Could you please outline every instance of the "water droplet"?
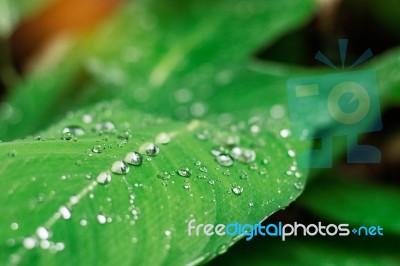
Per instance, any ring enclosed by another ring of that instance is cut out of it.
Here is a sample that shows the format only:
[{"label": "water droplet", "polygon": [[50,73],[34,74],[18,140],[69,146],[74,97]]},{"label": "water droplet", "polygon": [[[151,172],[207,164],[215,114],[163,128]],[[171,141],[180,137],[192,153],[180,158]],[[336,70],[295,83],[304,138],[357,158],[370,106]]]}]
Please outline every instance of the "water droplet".
[{"label": "water droplet", "polygon": [[302,190],[304,187],[302,183],[300,182],[296,182],[295,181],[294,186],[297,190]]},{"label": "water droplet", "polygon": [[198,169],[202,172],[207,173],[208,171],[207,167],[206,166],[202,166]]},{"label": "water droplet", "polygon": [[44,249],[45,250],[49,249],[51,246],[51,242],[47,240],[42,240],[40,243],[40,248]]},{"label": "water droplet", "polygon": [[180,167],[177,172],[180,176],[184,177],[188,177],[187,178],[191,176],[192,172],[190,169],[191,168],[185,167]]},{"label": "water droplet", "polygon": [[106,121],[98,123],[94,126],[94,129],[96,132],[111,131],[115,130],[115,124],[113,122],[109,121]]},{"label": "water droplet", "polygon": [[82,219],[80,222],[80,225],[84,227],[85,226],[87,226],[87,220],[86,219]]},{"label": "water droplet", "polygon": [[60,206],[59,212],[62,218],[66,220],[69,220],[72,216],[71,210],[64,206],[62,206],[61,208]]},{"label": "water droplet", "polygon": [[74,125],[70,126],[69,126],[62,129],[62,132],[63,136],[68,134],[74,136],[81,136],[85,134],[85,132],[81,127]]},{"label": "water droplet", "polygon": [[101,153],[102,151],[102,147],[99,145],[97,145],[93,147],[92,150],[93,153]]},{"label": "water droplet", "polygon": [[294,158],[296,155],[295,151],[291,150],[288,150],[288,153],[289,157]]},{"label": "water droplet", "polygon": [[140,151],[144,153],[149,156],[156,156],[159,152],[159,148],[156,144],[152,143],[146,143],[141,146]]},{"label": "water droplet", "polygon": [[16,224],[15,222],[10,225],[11,230],[15,231],[18,230],[19,226],[17,222]]},{"label": "water droplet", "polygon": [[36,239],[32,237],[27,237],[29,238],[25,238],[23,241],[23,244],[24,248],[28,249],[28,250],[32,249],[36,246],[37,242],[36,244]]},{"label": "water droplet", "polygon": [[113,163],[111,167],[111,171],[116,174],[125,174],[129,172],[129,167],[122,161],[117,161]]},{"label": "water droplet", "polygon": [[75,165],[80,166],[82,165],[82,161],[81,160],[77,160],[75,163]]},{"label": "water droplet", "polygon": [[196,161],[195,164],[196,166],[200,166],[202,164],[201,161]]},{"label": "water droplet", "polygon": [[50,236],[50,233],[47,228],[43,227],[39,227],[38,229],[37,227],[36,233],[39,238],[43,240],[47,240]]},{"label": "water droplet", "polygon": [[211,154],[214,156],[218,156],[224,153],[227,153],[228,152],[225,148],[221,146],[216,146],[218,147],[213,147],[211,150]]},{"label": "water droplet", "polygon": [[235,195],[239,195],[243,192],[243,188],[241,186],[235,185],[234,185],[231,190],[232,190],[232,191]]},{"label": "water droplet", "polygon": [[284,173],[289,176],[293,175],[293,172],[289,170]]},{"label": "water droplet", "polygon": [[162,144],[168,144],[171,140],[171,138],[167,133],[163,132],[161,133],[159,133],[156,138],[156,142]]},{"label": "water droplet", "polygon": [[191,101],[192,97],[192,92],[190,90],[186,89],[180,89],[175,92],[175,98],[178,103],[186,103],[190,101]]},{"label": "water droplet", "polygon": [[245,163],[249,163],[254,162],[256,158],[256,154],[254,150],[246,149],[238,147],[234,147],[231,151],[230,155],[235,159],[241,162]]},{"label": "water droplet", "polygon": [[130,152],[125,156],[124,161],[125,162],[132,165],[138,166],[142,164],[143,162],[143,158],[141,154],[137,152],[133,151],[134,152]]},{"label": "water droplet", "polygon": [[168,231],[165,231],[165,235],[168,237],[169,237],[173,234],[172,233],[170,230],[166,230]]},{"label": "water droplet", "polygon": [[165,180],[171,179],[170,178],[171,175],[166,171],[162,171],[164,172],[161,172],[158,174],[158,178]]},{"label": "water droplet", "polygon": [[7,154],[11,157],[16,157],[17,155],[17,151],[16,150],[12,150]]},{"label": "water droplet", "polygon": [[82,122],[86,124],[92,123],[93,121],[93,116],[90,114],[84,114],[82,117]]},{"label": "water droplet", "polygon": [[254,206],[254,202],[252,201],[251,200],[248,204],[249,207],[253,207]]},{"label": "water droplet", "polygon": [[227,154],[221,154],[216,157],[216,162],[220,165],[225,167],[229,167],[233,165],[233,160],[231,156]]},{"label": "water droplet", "polygon": [[97,219],[100,224],[105,224],[107,221],[107,217],[103,214],[99,214],[98,216],[97,214]]},{"label": "water droplet", "polygon": [[199,131],[196,135],[197,139],[202,140],[208,140],[210,137],[210,133],[207,129],[203,129],[205,130]]},{"label": "water droplet", "polygon": [[288,129],[282,129],[280,132],[280,136],[283,138],[287,138],[291,135],[291,131]]},{"label": "water droplet", "polygon": [[299,172],[296,172],[295,175],[296,178],[301,178],[302,176],[303,175]]},{"label": "water droplet", "polygon": [[207,176],[203,174],[200,174],[196,176],[200,179],[206,179],[207,177]]},{"label": "water droplet", "polygon": [[245,179],[247,179],[249,177],[248,173],[244,170],[240,170],[239,173],[240,178]]},{"label": "water droplet", "polygon": [[223,175],[228,176],[232,175],[231,174],[230,170],[228,169],[224,171],[223,174]]},{"label": "water droplet", "polygon": [[253,134],[257,134],[260,133],[261,129],[259,125],[252,125],[250,128],[250,132]]},{"label": "water droplet", "polygon": [[210,180],[207,182],[211,185],[214,185],[215,183],[215,181],[214,180]]},{"label": "water droplet", "polygon": [[268,165],[270,161],[270,159],[268,158],[264,158],[262,162],[264,165]]},{"label": "water droplet", "polygon": [[190,189],[191,188],[190,183],[186,182],[185,181],[184,188],[186,189]]},{"label": "water droplet", "polygon": [[111,179],[111,175],[107,172],[103,172],[101,173],[97,176],[96,181],[100,184],[108,184],[110,183],[112,178]]}]

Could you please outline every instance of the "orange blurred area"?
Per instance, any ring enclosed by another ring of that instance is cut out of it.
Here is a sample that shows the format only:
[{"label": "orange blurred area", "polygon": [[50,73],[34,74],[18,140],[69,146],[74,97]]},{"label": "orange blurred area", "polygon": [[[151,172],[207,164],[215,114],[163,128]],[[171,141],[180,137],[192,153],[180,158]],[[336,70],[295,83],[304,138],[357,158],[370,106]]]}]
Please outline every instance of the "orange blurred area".
[{"label": "orange blurred area", "polygon": [[24,72],[24,68],[26,63],[51,40],[59,35],[67,33],[70,34],[82,34],[92,29],[112,14],[123,0],[56,0],[32,17],[28,18],[20,23],[11,37],[11,46],[13,63],[19,72]]}]

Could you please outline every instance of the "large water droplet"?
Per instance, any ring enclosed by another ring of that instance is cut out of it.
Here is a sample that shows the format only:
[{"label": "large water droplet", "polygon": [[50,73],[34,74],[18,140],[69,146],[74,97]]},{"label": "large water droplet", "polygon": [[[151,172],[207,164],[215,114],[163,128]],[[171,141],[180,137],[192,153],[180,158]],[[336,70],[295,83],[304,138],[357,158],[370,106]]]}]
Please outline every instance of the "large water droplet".
[{"label": "large water droplet", "polygon": [[116,174],[125,174],[129,172],[129,166],[122,161],[117,161],[113,163],[111,167],[111,171]]},{"label": "large water droplet", "polygon": [[152,143],[144,143],[146,144],[142,145],[140,149],[141,151],[142,152],[149,156],[156,156],[159,152],[159,148],[156,144]]},{"label": "large water droplet", "polygon": [[159,133],[156,138],[156,142],[162,144],[168,144],[171,140],[171,138],[167,133],[163,132],[161,133]]},{"label": "large water droplet", "polygon": [[135,152],[130,152],[125,156],[124,161],[129,164],[137,166],[141,165],[143,162],[143,158],[141,154],[137,152],[133,151]]},{"label": "large water droplet", "polygon": [[216,162],[220,165],[225,167],[229,167],[233,165],[233,160],[231,156],[227,154],[221,154],[216,157]]},{"label": "large water droplet", "polygon": [[105,184],[103,185],[110,183],[112,178],[111,179],[111,175],[107,172],[103,172],[101,173],[97,176],[96,181],[100,184]]}]

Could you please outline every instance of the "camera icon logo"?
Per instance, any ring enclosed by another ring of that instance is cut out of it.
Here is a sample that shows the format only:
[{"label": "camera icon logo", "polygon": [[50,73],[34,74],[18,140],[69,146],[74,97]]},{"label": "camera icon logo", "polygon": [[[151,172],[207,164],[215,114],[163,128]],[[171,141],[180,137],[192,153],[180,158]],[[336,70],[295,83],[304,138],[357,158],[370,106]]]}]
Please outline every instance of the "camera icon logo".
[{"label": "camera icon logo", "polygon": [[[293,136],[298,139],[315,139],[320,140],[320,148],[303,152],[298,159],[300,167],[319,168],[332,168],[333,145],[332,140],[334,136],[347,136],[347,163],[379,163],[381,159],[381,153],[376,147],[368,145],[359,145],[357,138],[359,134],[378,131],[382,130],[382,125],[376,75],[373,69],[364,70],[340,72],[316,76],[295,78],[287,81],[287,88],[290,116]],[[341,39],[339,43],[342,60],[342,66],[344,69],[345,53],[347,46],[347,40]],[[349,68],[355,67],[373,55],[369,49]],[[336,68],[322,53],[318,52],[315,58],[328,65]]]}]

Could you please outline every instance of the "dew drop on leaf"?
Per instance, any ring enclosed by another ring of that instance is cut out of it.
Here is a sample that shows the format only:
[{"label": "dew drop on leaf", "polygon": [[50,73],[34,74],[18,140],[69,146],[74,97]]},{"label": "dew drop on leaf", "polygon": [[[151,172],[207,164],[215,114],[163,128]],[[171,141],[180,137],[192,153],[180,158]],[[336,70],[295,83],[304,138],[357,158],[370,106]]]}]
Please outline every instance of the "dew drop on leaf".
[{"label": "dew drop on leaf", "polygon": [[232,191],[235,195],[239,195],[242,194],[243,190],[244,189],[240,186],[236,185],[234,185],[231,190],[232,190]]},{"label": "dew drop on leaf", "polygon": [[169,143],[171,140],[171,138],[167,133],[163,132],[161,133],[159,133],[156,137],[156,142],[164,145]]},{"label": "dew drop on leaf", "polygon": [[101,224],[105,224],[107,221],[107,217],[103,214],[98,214],[97,217],[97,221]]},{"label": "dew drop on leaf", "polygon": [[86,133],[85,132],[81,127],[74,125],[70,125],[72,126],[68,126],[62,129],[62,133],[63,135],[67,135],[69,132],[69,135],[76,136],[82,136]]},{"label": "dew drop on leaf", "polygon": [[231,156],[227,154],[221,154],[216,157],[216,162],[220,165],[225,167],[229,167],[233,165],[233,160]]},{"label": "dew drop on leaf", "polygon": [[156,144],[152,143],[145,143],[145,144],[141,146],[140,150],[146,154],[146,155],[150,156],[154,156],[158,155],[159,151],[159,147]]},{"label": "dew drop on leaf", "polygon": [[129,166],[122,161],[117,161],[113,163],[111,167],[111,171],[116,174],[125,174],[129,172]]},{"label": "dew drop on leaf", "polygon": [[62,218],[66,220],[69,220],[72,216],[71,210],[68,208],[64,206],[62,206],[61,208],[60,206],[59,212]]},{"label": "dew drop on leaf", "polygon": [[35,247],[37,243],[36,239],[32,237],[28,237],[23,240],[23,244],[24,248],[29,250],[35,248]]},{"label": "dew drop on leaf", "polygon": [[183,177],[187,177],[187,178],[191,176],[192,172],[190,169],[190,168],[183,166],[185,167],[180,167],[177,171],[178,174]]},{"label": "dew drop on leaf", "polygon": [[111,179],[111,175],[107,172],[103,172],[101,173],[97,176],[96,181],[100,184],[101,184],[105,185],[110,183],[112,178]]},{"label": "dew drop on leaf", "polygon": [[162,171],[164,172],[161,172],[158,174],[158,178],[165,180],[171,179],[170,178],[171,175],[166,171]]},{"label": "dew drop on leaf", "polygon": [[141,154],[137,152],[133,151],[134,152],[130,152],[125,156],[124,161],[125,162],[132,165],[138,166],[142,164],[143,162],[143,158]]},{"label": "dew drop on leaf", "polygon": [[48,229],[44,227],[39,227],[38,229],[37,227],[36,233],[39,238],[43,240],[47,240],[50,236],[50,233]]}]

